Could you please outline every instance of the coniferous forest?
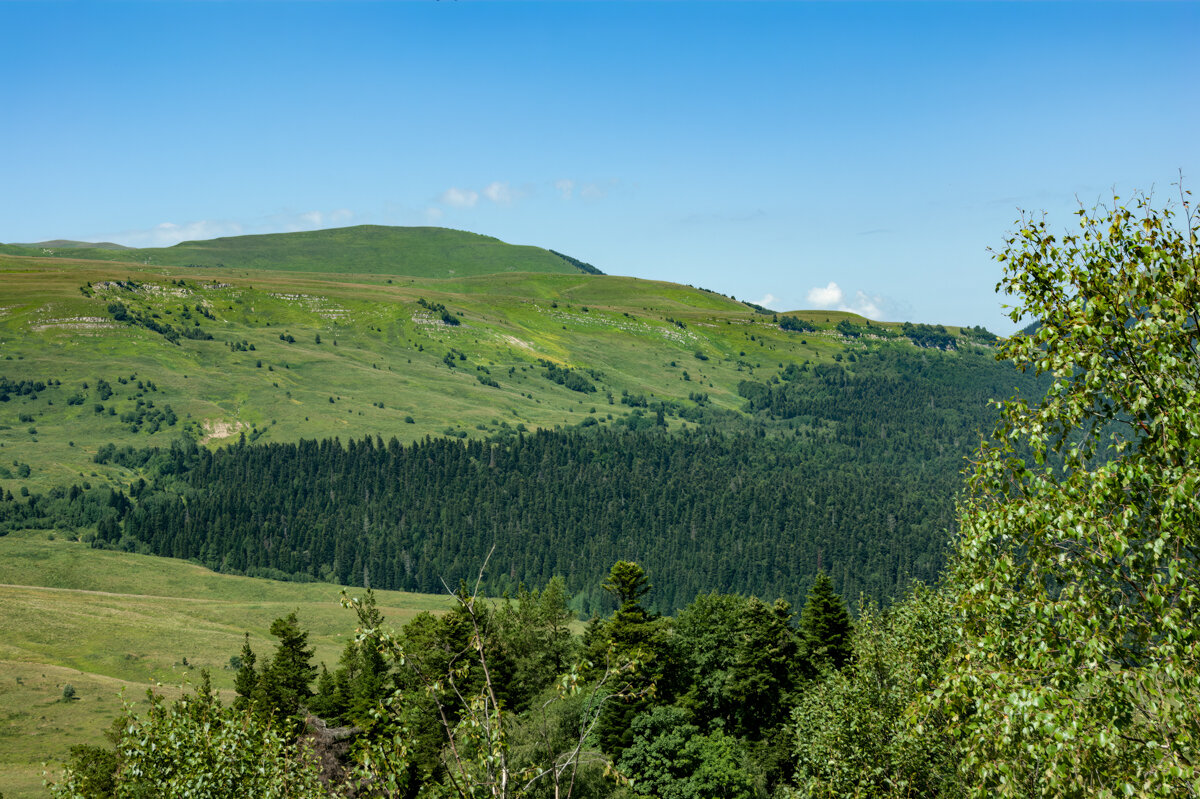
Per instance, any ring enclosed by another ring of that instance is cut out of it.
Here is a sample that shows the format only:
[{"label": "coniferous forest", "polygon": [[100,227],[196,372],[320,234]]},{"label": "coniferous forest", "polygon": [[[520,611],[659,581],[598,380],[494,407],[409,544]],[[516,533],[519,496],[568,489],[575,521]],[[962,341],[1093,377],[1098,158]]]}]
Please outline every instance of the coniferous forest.
[{"label": "coniferous forest", "polygon": [[575,610],[589,616],[610,609],[598,582],[612,562],[634,559],[654,574],[658,587],[650,609],[668,613],[713,590],[802,599],[819,570],[828,571],[845,596],[886,603],[912,580],[933,582],[943,567],[953,524],[954,500],[966,459],[998,417],[988,401],[1037,393],[1040,380],[996,361],[991,351],[950,353],[886,345],[842,363],[787,368],[768,381],[740,384],[750,418],[669,432],[638,413],[624,418],[626,425],[599,425],[484,440],[428,439],[409,445],[373,439],[234,446],[214,451],[185,442],[164,451],[102,448],[95,459],[143,469],[151,480],[131,485],[129,498],[81,488],[0,504],[0,525],[85,521],[98,524],[93,544],[193,560],[222,572],[431,592],[470,576],[495,546],[483,589],[493,595],[563,576]]}]

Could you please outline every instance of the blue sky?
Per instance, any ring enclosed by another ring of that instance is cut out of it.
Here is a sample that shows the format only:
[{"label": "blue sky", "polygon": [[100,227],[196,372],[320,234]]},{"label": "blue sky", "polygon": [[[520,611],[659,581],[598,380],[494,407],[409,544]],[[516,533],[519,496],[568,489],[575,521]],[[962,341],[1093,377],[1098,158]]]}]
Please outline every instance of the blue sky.
[{"label": "blue sky", "polygon": [[986,325],[999,333],[1013,330],[993,289],[1001,273],[989,255],[1024,207],[1066,226],[1077,206],[1151,187],[1166,200],[1181,169],[1193,187],[1200,178],[1200,99],[1195,72],[1200,6],[1194,3],[300,3],[0,3],[0,63],[0,242],[71,238],[158,247],[186,239],[361,224],[442,225],[563,251],[611,273],[686,282],[779,308],[846,307],[880,319]]}]

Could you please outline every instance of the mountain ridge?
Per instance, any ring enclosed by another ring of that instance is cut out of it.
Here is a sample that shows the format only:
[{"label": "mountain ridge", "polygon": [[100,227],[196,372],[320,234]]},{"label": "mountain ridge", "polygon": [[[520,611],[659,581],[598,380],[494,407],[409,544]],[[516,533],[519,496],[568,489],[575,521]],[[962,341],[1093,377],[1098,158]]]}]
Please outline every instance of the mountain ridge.
[{"label": "mountain ridge", "polygon": [[170,247],[126,248],[65,240],[32,245],[18,244],[0,245],[0,253],[37,258],[56,257],[59,253],[47,252],[50,243],[70,252],[66,257],[107,261],[130,261],[146,265],[241,269],[262,269],[302,272],[404,275],[414,277],[447,278],[504,272],[573,273],[602,274],[597,268],[566,255],[530,245],[512,245],[492,236],[448,228],[425,226],[409,227],[374,225],[359,225],[318,230],[232,236],[181,242]]}]

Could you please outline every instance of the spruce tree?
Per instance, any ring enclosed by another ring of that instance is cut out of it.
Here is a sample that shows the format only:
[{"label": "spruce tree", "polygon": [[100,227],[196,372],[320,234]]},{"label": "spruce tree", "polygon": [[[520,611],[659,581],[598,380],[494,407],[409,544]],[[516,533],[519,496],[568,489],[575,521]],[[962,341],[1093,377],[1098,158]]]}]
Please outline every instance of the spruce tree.
[{"label": "spruce tree", "polygon": [[286,617],[275,619],[269,631],[280,640],[275,653],[269,664],[265,664],[259,677],[259,686],[263,710],[277,719],[297,718],[312,694],[310,686],[316,675],[317,669],[311,662],[313,651],[307,644],[308,633],[300,628],[295,611]]},{"label": "spruce tree", "polygon": [[849,658],[852,623],[844,601],[835,591],[830,577],[823,572],[819,572],[807,596],[800,620],[800,632],[808,646],[810,659],[815,667],[819,668],[823,664],[828,664],[837,670],[843,667]]},{"label": "spruce tree", "polygon": [[627,561],[618,561],[612,567],[609,575],[602,584],[602,588],[611,594],[617,599],[620,609],[624,609],[628,605],[636,605],[644,595],[648,593],[652,587],[642,567],[638,563]]},{"label": "spruce tree", "polygon": [[250,708],[257,688],[258,680],[258,675],[255,670],[256,656],[249,644],[249,633],[246,632],[241,653],[241,664],[235,678],[235,689],[238,695],[233,704],[234,708],[240,711],[244,711]]}]

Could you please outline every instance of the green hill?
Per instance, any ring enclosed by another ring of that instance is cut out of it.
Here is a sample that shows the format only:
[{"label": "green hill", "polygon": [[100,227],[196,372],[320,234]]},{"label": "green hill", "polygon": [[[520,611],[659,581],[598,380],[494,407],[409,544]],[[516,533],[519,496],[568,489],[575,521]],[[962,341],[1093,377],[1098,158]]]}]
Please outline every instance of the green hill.
[{"label": "green hill", "polygon": [[[830,331],[806,338],[781,330],[766,317],[722,296],[674,284],[586,274],[507,273],[442,280],[151,266],[140,264],[0,256],[0,397],[0,479],[0,489],[49,487],[95,471],[114,479],[127,479],[91,463],[98,448],[108,442],[138,446],[164,444],[182,434],[214,445],[246,435],[262,442],[373,434],[410,441],[428,434],[492,435],[504,426],[535,428],[569,424],[624,391],[687,402],[689,394],[703,390],[715,408],[738,409],[737,382],[783,362],[830,359],[848,344]],[[586,396],[542,377],[542,361],[603,374],[600,394]],[[32,476],[20,479],[20,464],[32,466]],[[175,422],[160,418],[169,408]]]},{"label": "green hill", "polygon": [[469,232],[433,227],[396,227],[366,225],[304,232],[229,237],[185,242],[167,248],[115,249],[117,245],[59,241],[39,244],[0,245],[0,253],[33,257],[62,256],[113,261],[130,261],[145,265],[356,274],[380,274],[430,278],[451,278],[510,272],[573,274],[595,270],[587,264],[537,247],[507,244],[495,238]]},{"label": "green hill", "polygon": [[133,250],[134,248],[110,242],[102,242],[96,243],[59,239],[33,243],[20,243],[11,246],[42,251],[45,256],[51,254],[57,250],[74,250],[89,249],[124,251]]},{"label": "green hill", "polygon": [[[261,445],[340,439],[418,442],[427,437],[503,441],[540,430],[612,431],[613,435],[570,444],[579,466],[523,489],[521,463],[479,490],[524,496],[489,526],[472,530],[473,504],[457,487],[458,466],[435,478],[444,498],[389,496],[385,518],[410,501],[438,511],[409,514],[409,542],[388,533],[387,545],[346,544],[342,561],[322,557],[300,562],[278,549],[269,558],[225,561],[224,550],[244,534],[238,519],[211,525],[212,544],[193,551],[159,537],[164,524],[133,515],[99,537],[103,544],[196,558],[210,566],[253,574],[306,574],[356,582],[366,567],[381,586],[427,591],[451,571],[436,557],[402,569],[396,564],[452,519],[465,568],[497,533],[522,543],[503,551],[512,583],[568,575],[572,591],[584,592],[615,557],[639,558],[672,579],[663,607],[685,604],[696,590],[722,589],[802,595],[813,570],[837,552],[849,587],[884,601],[912,576],[936,576],[957,471],[991,418],[986,404],[1032,382],[994,360],[991,334],[975,329],[885,324],[838,312],[765,313],[711,291],[671,283],[592,274],[501,273],[444,279],[374,275],[169,267],[63,259],[0,257],[0,492],[0,531],[25,525],[87,527],[25,496],[112,488],[129,494],[142,478],[155,483],[137,452],[186,439],[211,449],[238,442]],[[590,468],[586,452],[646,452],[649,461],[697,458],[680,442],[623,442],[619,434],[649,431],[718,433],[736,438],[696,450],[724,461],[701,464],[679,486],[655,488],[635,464],[625,464],[645,499],[586,492],[572,487]],[[754,569],[706,571],[733,533],[755,543]],[[723,489],[727,472],[741,473],[761,511],[741,514]],[[573,564],[574,541],[602,519],[609,535]],[[344,518],[316,522],[330,542],[340,540],[357,495],[339,501]],[[657,564],[667,532],[689,556]],[[543,515],[541,494],[562,498],[561,517]],[[560,532],[551,550],[525,531]],[[803,486],[779,486],[772,477],[787,474]],[[154,484],[168,506],[175,487]],[[384,493],[364,517],[379,520]],[[755,448],[756,436],[784,443]],[[704,518],[686,520],[682,504]],[[844,549],[852,524],[857,544]],[[701,493],[683,503],[684,487]],[[268,512],[247,506],[248,519]],[[889,540],[873,551],[877,534]]]},{"label": "green hill", "polygon": [[[101,445],[162,446],[183,435],[214,447],[245,436],[257,442],[372,435],[411,441],[430,435],[485,437],[507,430],[576,425],[586,416],[623,418],[634,410],[618,401],[626,394],[686,406],[746,418],[740,382],[767,379],[790,365],[829,363],[872,348],[897,347],[919,352],[898,327],[825,311],[795,313],[803,330],[783,330],[780,321],[719,294],[669,283],[603,275],[514,272],[440,279],[221,268],[159,267],[127,262],[0,256],[0,491],[41,490],[85,477],[127,483],[128,472],[92,463]],[[588,376],[596,392],[579,392],[544,376],[547,364]],[[986,339],[964,335],[954,338],[962,352],[986,346]],[[695,425],[672,412],[667,423],[675,428]]]}]

